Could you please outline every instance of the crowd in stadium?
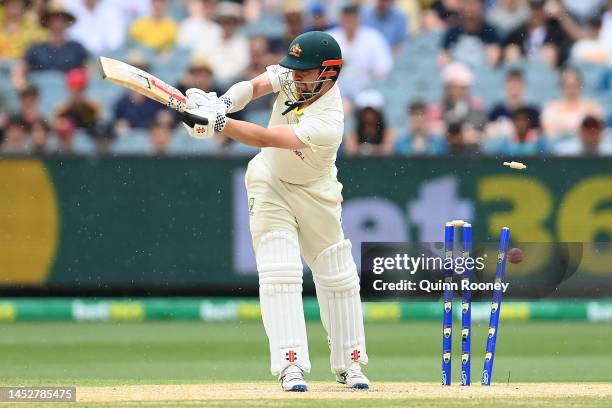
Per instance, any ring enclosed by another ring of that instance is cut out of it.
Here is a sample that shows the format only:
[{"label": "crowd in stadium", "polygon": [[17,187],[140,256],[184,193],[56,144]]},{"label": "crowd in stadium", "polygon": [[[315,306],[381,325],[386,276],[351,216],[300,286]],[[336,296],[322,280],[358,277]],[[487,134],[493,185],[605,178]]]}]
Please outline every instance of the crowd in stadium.
[{"label": "crowd in stadium", "polygon": [[[341,155],[544,155],[585,156],[612,155],[612,0],[245,0],[241,1],[189,0],[0,0],[0,154],[73,154],[96,155],[144,154],[254,154],[257,149],[235,143],[220,134],[203,141],[189,138],[173,110],[101,79],[95,61],[101,55],[124,60],[176,85],[179,90],[195,87],[221,94],[234,82],[255,76],[283,57],[292,38],[307,30],[329,31],[340,43],[345,63],[338,83],[345,101],[346,129]],[[266,125],[272,96],[256,100],[232,117]]]}]

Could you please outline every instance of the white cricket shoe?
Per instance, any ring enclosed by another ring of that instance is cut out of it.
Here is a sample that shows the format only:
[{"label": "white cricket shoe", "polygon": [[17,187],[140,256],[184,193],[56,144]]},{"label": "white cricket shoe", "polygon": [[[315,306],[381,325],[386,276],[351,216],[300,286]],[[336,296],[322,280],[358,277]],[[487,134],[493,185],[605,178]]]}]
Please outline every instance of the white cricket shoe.
[{"label": "white cricket shoe", "polygon": [[369,379],[365,375],[362,371],[359,363],[355,362],[349,366],[348,371],[336,375],[337,382],[341,384],[345,384],[348,388],[359,389],[369,389],[370,383]]},{"label": "white cricket shoe", "polygon": [[308,390],[307,384],[304,379],[304,374],[302,370],[298,367],[294,365],[289,365],[284,369],[279,378],[283,391],[292,392],[304,392]]}]

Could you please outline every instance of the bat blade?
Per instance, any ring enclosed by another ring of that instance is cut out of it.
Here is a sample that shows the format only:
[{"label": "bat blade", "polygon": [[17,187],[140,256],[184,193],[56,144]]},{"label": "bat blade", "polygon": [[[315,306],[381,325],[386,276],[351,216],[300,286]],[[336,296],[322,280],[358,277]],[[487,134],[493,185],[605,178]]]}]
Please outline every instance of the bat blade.
[{"label": "bat blade", "polygon": [[187,103],[186,97],[177,89],[149,73],[138,68],[121,61],[105,57],[99,57],[99,66],[101,75],[103,79],[132,90],[180,112],[185,111]]}]

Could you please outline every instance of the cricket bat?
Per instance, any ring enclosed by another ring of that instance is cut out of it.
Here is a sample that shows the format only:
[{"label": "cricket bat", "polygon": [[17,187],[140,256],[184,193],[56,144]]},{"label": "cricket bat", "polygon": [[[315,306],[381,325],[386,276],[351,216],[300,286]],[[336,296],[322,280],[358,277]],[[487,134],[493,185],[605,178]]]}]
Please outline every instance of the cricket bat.
[{"label": "cricket bat", "polygon": [[193,127],[196,123],[205,125],[208,124],[208,120],[186,112],[187,106],[187,99],[179,90],[170,85],[149,73],[121,61],[105,57],[99,57],[99,67],[103,79],[133,90],[149,98],[176,110],[181,113],[181,118],[188,126]]},{"label": "cricket bat", "polygon": [[99,57],[99,67],[102,78],[106,80],[130,89],[167,106],[180,112],[186,111],[187,100],[185,96],[177,89],[149,73],[121,61],[105,57]]}]

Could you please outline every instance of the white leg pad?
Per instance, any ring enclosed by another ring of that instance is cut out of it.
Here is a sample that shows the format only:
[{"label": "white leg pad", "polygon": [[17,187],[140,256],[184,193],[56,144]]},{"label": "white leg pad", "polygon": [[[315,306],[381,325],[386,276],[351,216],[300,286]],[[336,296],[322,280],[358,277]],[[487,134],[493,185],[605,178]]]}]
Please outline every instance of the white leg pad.
[{"label": "white leg pad", "polygon": [[311,367],[309,357],[302,299],[302,283],[303,269],[297,236],[289,231],[278,230],[266,233],[260,238],[256,251],[256,256],[259,280],[260,307],[265,330],[269,341],[271,360],[271,371],[273,375],[279,375],[288,365],[296,365],[305,372],[309,372]]},{"label": "white leg pad", "polygon": [[345,240],[326,249],[319,254],[312,265],[313,277],[316,286],[322,321],[328,333],[331,351],[330,359],[332,372],[337,373],[344,373],[354,361],[365,365],[368,360],[366,352],[362,308],[359,291],[359,279],[355,263],[351,253],[351,245],[349,240]]}]

